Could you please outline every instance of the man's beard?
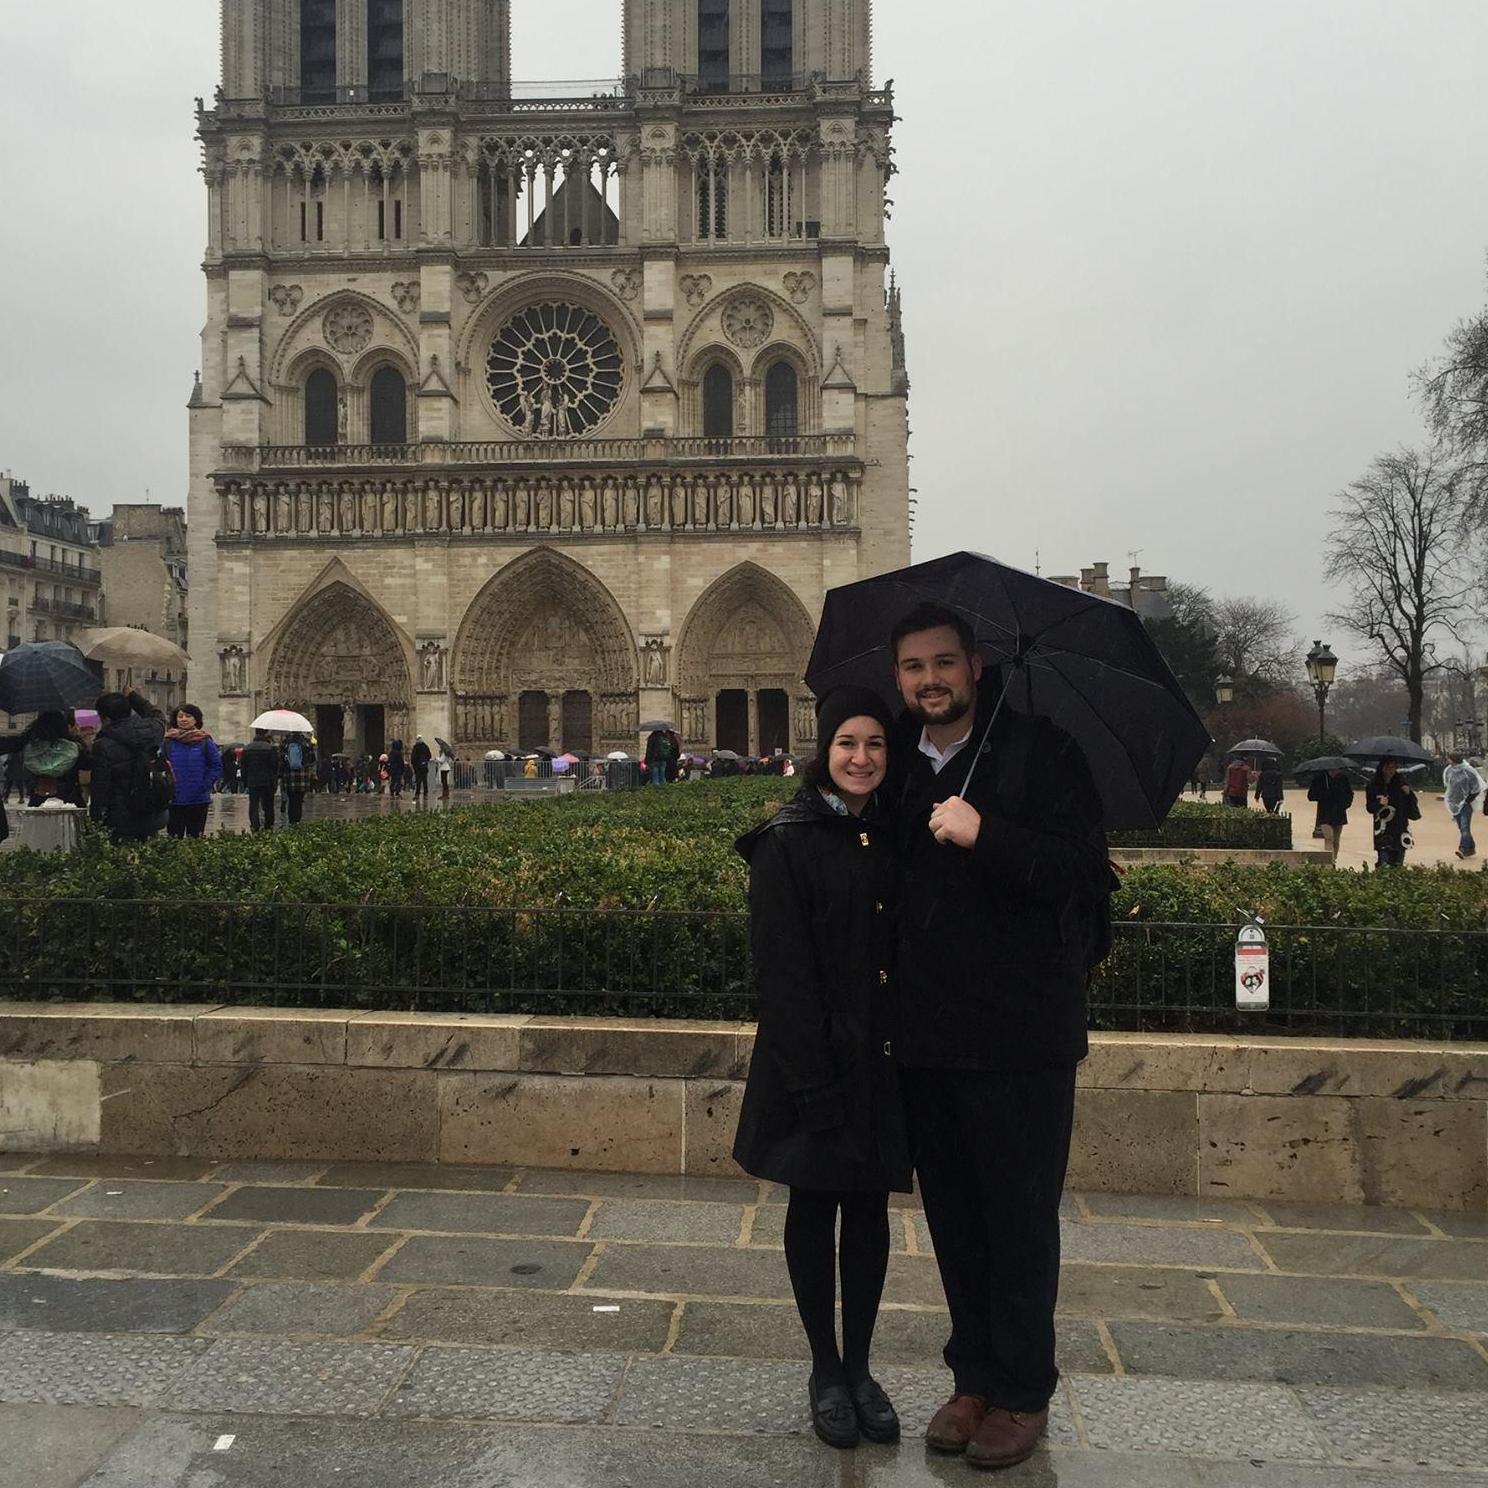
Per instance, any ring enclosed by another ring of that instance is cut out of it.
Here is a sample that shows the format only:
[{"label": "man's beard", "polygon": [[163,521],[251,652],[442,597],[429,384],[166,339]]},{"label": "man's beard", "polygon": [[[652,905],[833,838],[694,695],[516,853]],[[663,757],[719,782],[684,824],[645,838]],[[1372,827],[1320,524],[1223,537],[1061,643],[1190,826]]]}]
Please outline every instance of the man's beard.
[{"label": "man's beard", "polygon": [[907,703],[907,710],[911,718],[923,725],[940,727],[956,723],[964,719],[973,709],[973,696],[959,697],[952,695],[949,699],[944,712],[932,715],[917,700]]}]

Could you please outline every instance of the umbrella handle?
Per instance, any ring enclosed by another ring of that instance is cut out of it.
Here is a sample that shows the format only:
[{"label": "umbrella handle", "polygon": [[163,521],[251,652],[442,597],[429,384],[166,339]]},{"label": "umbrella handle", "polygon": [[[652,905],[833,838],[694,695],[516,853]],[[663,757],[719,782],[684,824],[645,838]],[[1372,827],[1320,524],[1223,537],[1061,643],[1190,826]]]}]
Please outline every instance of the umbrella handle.
[{"label": "umbrella handle", "polygon": [[988,742],[992,730],[1001,712],[1016,670],[1022,663],[1022,650],[1013,660],[1013,665],[979,743],[973,752],[963,785],[955,795],[954,799],[964,799],[971,782],[977,761]]}]

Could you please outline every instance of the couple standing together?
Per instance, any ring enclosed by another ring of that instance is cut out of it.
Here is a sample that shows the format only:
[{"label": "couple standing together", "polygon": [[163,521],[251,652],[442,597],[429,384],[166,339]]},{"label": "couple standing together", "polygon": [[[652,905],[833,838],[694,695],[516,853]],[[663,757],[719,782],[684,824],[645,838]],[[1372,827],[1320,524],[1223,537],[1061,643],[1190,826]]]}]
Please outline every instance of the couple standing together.
[{"label": "couple standing together", "polygon": [[[1044,1430],[1056,1381],[1054,1313],[1059,1275],[1059,1208],[1069,1151],[1077,1064],[1086,1054],[1085,990],[1090,968],[1102,953],[1109,870],[1099,797],[1082,750],[1052,723],[997,709],[1000,681],[983,677],[972,631],[956,612],[926,603],[895,626],[891,646],[903,716],[865,688],[840,688],[819,702],[818,752],[795,799],[738,844],[751,866],[751,929],[759,1028],[733,1155],[747,1172],[790,1188],[784,1240],[789,1277],[813,1357],[808,1397],[815,1433],[836,1448],[899,1439],[899,1419],[868,1365],[890,1248],[888,1195],[919,1185],[950,1313],[951,1333],[945,1352],[955,1391],[927,1428],[928,1445],[987,1468],[1008,1467],[1030,1456]],[[840,1270],[842,1328],[839,1346],[835,1307]]]}]

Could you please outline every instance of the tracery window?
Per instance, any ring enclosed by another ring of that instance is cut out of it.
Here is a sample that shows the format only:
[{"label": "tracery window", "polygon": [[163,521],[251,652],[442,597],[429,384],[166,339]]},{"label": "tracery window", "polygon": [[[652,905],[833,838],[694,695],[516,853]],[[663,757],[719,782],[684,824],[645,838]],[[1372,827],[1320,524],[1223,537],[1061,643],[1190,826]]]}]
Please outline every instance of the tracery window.
[{"label": "tracery window", "polygon": [[765,176],[765,213],[767,236],[773,239],[779,239],[791,236],[792,176],[783,159],[778,154],[771,157]]},{"label": "tracery window", "polygon": [[706,437],[728,439],[734,435],[734,380],[729,368],[721,363],[716,363],[707,370],[703,380],[703,432]]},{"label": "tracery window", "polygon": [[728,235],[728,166],[725,160],[708,157],[698,163],[698,240],[703,241],[724,241]]},{"label": "tracery window", "polygon": [[338,388],[334,374],[322,366],[313,370],[306,379],[304,391],[304,443],[308,446],[326,447],[338,444]]},{"label": "tracery window", "polygon": [[402,99],[404,80],[404,49],[403,0],[368,0],[368,57],[367,74],[371,99],[375,101],[396,101]]},{"label": "tracery window", "polygon": [[763,0],[761,15],[761,86],[765,88],[789,86],[792,80],[794,55],[793,0]]},{"label": "tracery window", "polygon": [[300,81],[302,103],[335,103],[337,77],[336,54],[336,0],[301,0],[300,51]]},{"label": "tracery window", "polygon": [[706,91],[728,92],[730,79],[730,0],[698,0],[698,80],[700,88]]},{"label": "tracery window", "polygon": [[407,443],[407,383],[402,374],[394,367],[382,366],[373,374],[370,389],[370,438],[373,445],[401,445]]},{"label": "tracery window", "polygon": [[612,332],[598,316],[579,306],[558,302],[546,302],[527,307],[512,318],[494,338],[487,360],[487,386],[499,413],[514,428],[532,438],[562,438],[586,434],[602,423],[618,402],[624,363]]},{"label": "tracery window", "polygon": [[770,366],[765,379],[766,413],[766,432],[769,437],[781,439],[793,439],[799,434],[799,390],[797,373],[789,361],[779,360]]}]

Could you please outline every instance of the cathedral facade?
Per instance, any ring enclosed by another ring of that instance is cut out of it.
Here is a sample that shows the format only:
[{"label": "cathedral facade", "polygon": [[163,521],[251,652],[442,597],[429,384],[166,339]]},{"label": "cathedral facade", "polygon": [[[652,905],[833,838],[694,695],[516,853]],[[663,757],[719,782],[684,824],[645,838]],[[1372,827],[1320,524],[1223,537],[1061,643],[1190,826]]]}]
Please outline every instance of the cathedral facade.
[{"label": "cathedral facade", "polygon": [[512,83],[509,0],[223,0],[223,79],[212,107],[198,111],[209,207],[203,366],[191,399],[190,622],[197,676],[219,681],[214,731],[241,739],[256,712],[281,705],[307,713],[327,749],[376,750],[393,737],[442,736],[468,755],[494,747],[635,751],[642,722],[673,718],[689,747],[756,753],[814,743],[814,712],[802,676],[825,590],[908,562],[907,374],[884,233],[894,105],[870,75],[870,0],[626,0],[622,81],[580,98]]}]

